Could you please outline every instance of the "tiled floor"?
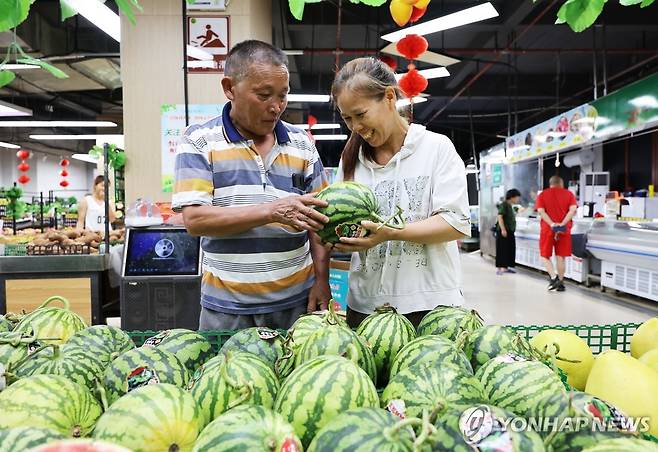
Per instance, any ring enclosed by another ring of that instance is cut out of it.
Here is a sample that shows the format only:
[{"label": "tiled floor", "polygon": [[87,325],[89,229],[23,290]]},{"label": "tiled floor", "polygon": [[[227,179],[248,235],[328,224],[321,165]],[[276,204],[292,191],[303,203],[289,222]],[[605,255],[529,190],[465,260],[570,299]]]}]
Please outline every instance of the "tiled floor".
[{"label": "tiled floor", "polygon": [[651,317],[658,315],[658,302],[632,303],[616,299],[595,289],[587,289],[575,283],[567,284],[567,290],[561,293],[546,291],[547,276],[533,270],[519,268],[517,274],[496,275],[494,265],[491,259],[481,257],[479,252],[468,254],[462,254],[463,283],[466,306],[478,310],[487,323],[505,324],[564,325],[627,323],[642,322]]}]

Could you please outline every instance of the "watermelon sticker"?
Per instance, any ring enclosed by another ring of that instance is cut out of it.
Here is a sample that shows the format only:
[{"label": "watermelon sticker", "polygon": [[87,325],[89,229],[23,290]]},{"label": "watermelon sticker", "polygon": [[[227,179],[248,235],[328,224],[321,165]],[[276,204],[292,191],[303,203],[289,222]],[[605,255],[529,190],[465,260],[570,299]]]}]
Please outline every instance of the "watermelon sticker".
[{"label": "watermelon sticker", "polygon": [[279,336],[279,334],[277,331],[269,329],[270,328],[257,328],[257,333],[260,338],[264,340],[270,340],[275,338]]},{"label": "watermelon sticker", "polygon": [[129,374],[127,379],[128,387],[127,393],[128,392],[143,386],[160,383],[160,380],[155,370],[145,366],[143,367],[139,367],[134,370]]},{"label": "watermelon sticker", "polygon": [[510,364],[516,362],[523,362],[527,361],[527,359],[519,355],[512,353],[508,353],[506,354],[497,356],[494,359],[495,362],[500,363]]},{"label": "watermelon sticker", "polygon": [[149,338],[144,342],[143,347],[155,347],[159,345],[170,333],[170,330],[166,330],[161,332],[156,335]]},{"label": "watermelon sticker", "polygon": [[400,399],[394,399],[389,402],[386,408],[390,413],[397,417],[401,419],[405,419],[406,406],[404,400]]},{"label": "watermelon sticker", "polygon": [[501,452],[514,452],[515,450],[513,441],[511,435],[504,427],[502,423],[491,411],[489,407],[485,405],[470,408],[463,412],[459,420],[459,428],[466,443],[473,446],[474,450],[481,450]]},{"label": "watermelon sticker", "polygon": [[620,431],[636,432],[636,428],[633,422],[631,422],[627,415],[617,408],[598,398],[592,397],[591,400],[585,402],[582,406],[578,407],[582,412],[586,413],[590,416],[597,422],[604,426],[610,425]]},{"label": "watermelon sticker", "polygon": [[295,438],[295,437],[291,435],[287,437],[286,437],[283,442],[280,449],[280,452],[299,452],[300,448],[298,442]]},{"label": "watermelon sticker", "polygon": [[335,227],[335,232],[338,237],[359,238],[363,237],[367,234],[368,230],[364,228],[360,225],[353,223],[341,223]]},{"label": "watermelon sticker", "polygon": [[41,344],[35,341],[27,345],[27,352],[28,356],[34,353],[37,349],[41,348]]},{"label": "watermelon sticker", "polygon": [[204,373],[205,369],[203,365],[201,365],[194,373],[192,377],[190,379],[187,386],[187,390],[191,390],[200,379]]}]

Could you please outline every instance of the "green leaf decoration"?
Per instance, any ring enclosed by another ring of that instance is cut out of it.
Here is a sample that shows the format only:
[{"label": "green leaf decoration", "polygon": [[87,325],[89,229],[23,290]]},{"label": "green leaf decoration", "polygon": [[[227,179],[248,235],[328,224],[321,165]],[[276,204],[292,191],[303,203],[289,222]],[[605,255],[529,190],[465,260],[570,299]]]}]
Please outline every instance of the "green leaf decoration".
[{"label": "green leaf decoration", "polygon": [[643,2],[643,0],[619,0],[619,3],[624,6],[630,6],[639,4]]},{"label": "green leaf decoration", "polygon": [[0,32],[11,30],[11,29],[16,27],[26,19],[28,15],[30,7],[34,0],[0,0]]},{"label": "green leaf decoration", "polygon": [[47,71],[57,78],[64,79],[69,77],[67,74],[58,68],[42,60],[31,57],[27,57],[18,59],[17,60],[18,63],[28,64],[40,66],[43,69]]},{"label": "green leaf decoration", "polygon": [[369,6],[376,7],[383,5],[387,1],[385,0],[349,0],[353,3],[362,3]]},{"label": "green leaf decoration", "polygon": [[300,21],[302,20],[304,9],[305,1],[303,0],[289,0],[289,7],[290,11],[294,18]]},{"label": "green leaf decoration", "polygon": [[645,0],[640,4],[641,8],[645,8],[645,7],[649,6],[654,3],[655,0]]},{"label": "green leaf decoration", "polygon": [[134,25],[136,24],[136,18],[135,13],[133,10],[133,6],[137,10],[141,12],[143,10],[141,6],[137,0],[115,0],[115,2],[119,8],[120,12]]},{"label": "green leaf decoration", "polygon": [[558,12],[558,18],[567,22],[573,31],[577,32],[581,32],[592,25],[600,15],[607,0],[568,0],[563,5]]},{"label": "green leaf decoration", "polygon": [[556,18],[555,24],[562,24],[566,23],[566,20],[564,19],[558,18],[557,20]]},{"label": "green leaf decoration", "polygon": [[11,71],[7,70],[0,70],[0,87],[5,86],[11,83],[15,78],[15,73]]},{"label": "green leaf decoration", "polygon": [[77,10],[74,9],[70,6],[68,4],[66,0],[60,0],[61,20],[62,22],[69,18],[74,16],[78,14]]}]

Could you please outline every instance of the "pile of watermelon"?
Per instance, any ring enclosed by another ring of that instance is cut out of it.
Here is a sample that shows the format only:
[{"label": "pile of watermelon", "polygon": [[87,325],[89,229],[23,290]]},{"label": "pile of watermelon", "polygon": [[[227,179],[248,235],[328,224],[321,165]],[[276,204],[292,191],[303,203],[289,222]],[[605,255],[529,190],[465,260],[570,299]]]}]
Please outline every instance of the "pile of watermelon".
[{"label": "pile of watermelon", "polygon": [[[81,318],[68,309],[68,301],[57,297],[27,315],[0,317],[0,451],[205,451],[428,451],[652,451],[658,446],[630,427],[623,412],[603,398],[581,391],[591,369],[597,369],[582,353],[574,357],[563,332],[538,335],[530,341],[504,326],[485,325],[476,311],[442,305],[427,314],[417,329],[391,306],[381,306],[353,332],[331,302],[329,310],[300,317],[286,334],[266,328],[250,328],[237,332],[216,351],[203,335],[186,329],[163,330],[136,347],[129,335],[118,328],[102,325],[87,327]],[[579,431],[551,428],[559,422],[579,423]],[[609,426],[604,432],[591,427],[599,422]],[[551,419],[547,426],[534,420]]]}]

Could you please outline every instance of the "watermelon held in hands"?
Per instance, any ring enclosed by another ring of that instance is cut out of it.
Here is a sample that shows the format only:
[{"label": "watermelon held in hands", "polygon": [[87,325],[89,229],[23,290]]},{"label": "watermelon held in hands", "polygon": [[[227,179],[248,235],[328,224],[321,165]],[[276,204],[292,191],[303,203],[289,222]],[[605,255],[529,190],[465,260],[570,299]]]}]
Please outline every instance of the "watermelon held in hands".
[{"label": "watermelon held in hands", "polygon": [[191,450],[203,426],[203,420],[194,398],[185,390],[170,384],[163,383],[139,388],[118,399],[99,419],[93,432],[94,439],[116,443],[125,447],[144,452],[181,452]]},{"label": "watermelon held in hands", "polygon": [[197,332],[185,329],[173,329],[161,331],[156,335],[146,340],[142,347],[157,347],[158,349],[167,351],[176,355],[189,370],[193,372],[200,366],[214,355],[211,344],[207,339]]},{"label": "watermelon held in hands", "polygon": [[356,408],[349,410],[334,418],[321,429],[316,435],[309,446],[306,452],[364,452],[379,451],[398,452],[415,450],[414,445],[416,437],[413,431],[406,427],[421,423],[421,419],[402,420],[389,412],[378,408]]},{"label": "watermelon held in hands", "polygon": [[388,227],[399,229],[405,228],[401,210],[398,206],[394,215],[387,219],[381,216],[380,207],[375,195],[368,186],[352,181],[336,182],[317,193],[317,198],[328,202],[328,207],[316,207],[317,211],[327,216],[330,220],[317,233],[324,243],[338,243],[340,237],[353,237],[362,236],[365,230],[361,228],[361,221],[370,221],[383,224]]},{"label": "watermelon held in hands", "polygon": [[273,406],[279,387],[279,382],[273,371],[266,362],[253,354],[244,352],[221,354],[211,359],[198,369],[188,384],[188,389],[200,408],[205,424],[210,422],[226,411],[243,404],[254,405],[261,405],[269,409]]},{"label": "watermelon held in hands", "polygon": [[57,431],[47,428],[23,427],[18,427],[0,430],[0,451],[16,452],[30,450],[35,447],[57,440],[65,438],[63,434]]},{"label": "watermelon held in hands", "polygon": [[193,448],[193,452],[200,452],[261,451],[301,452],[302,448],[301,442],[296,435],[293,427],[279,414],[266,407],[255,405],[247,405],[237,407],[221,415],[208,425],[200,434]]},{"label": "watermelon held in hands", "polygon": [[50,375],[37,375],[21,379],[0,393],[0,429],[19,427],[25,427],[48,428],[59,432],[66,436],[77,437],[87,436],[92,430],[98,418],[102,412],[101,406],[86,387],[73,382],[62,376]]},{"label": "watermelon held in hands", "polygon": [[418,336],[431,335],[440,335],[449,339],[455,341],[460,333],[465,332],[472,333],[483,326],[483,322],[482,318],[476,310],[471,310],[459,307],[445,306],[442,305],[435,308],[423,317],[417,328]]},{"label": "watermelon held in hands", "polygon": [[[68,300],[59,296],[53,296],[44,301],[37,309],[24,316],[14,328],[14,332],[33,332],[37,339],[41,342],[55,344],[64,344],[73,334],[87,327],[84,321],[79,315],[70,310],[70,304]],[[49,305],[57,300],[63,304],[63,308],[50,306]]]},{"label": "watermelon held in hands", "polygon": [[187,369],[176,356],[169,352],[155,348],[143,348],[139,347],[125,352],[114,360],[104,371],[104,384],[108,405],[112,404],[122,396],[140,387],[164,383],[168,383],[182,388],[188,383],[189,373]]},{"label": "watermelon held in hands", "polygon": [[397,354],[403,347],[414,339],[416,335],[414,327],[408,319],[402,315],[398,314],[396,309],[387,304],[386,305],[376,308],[375,312],[362,321],[357,330],[357,334],[363,338],[371,347],[374,357],[377,370],[377,381],[381,384],[387,382],[391,366]]},{"label": "watermelon held in hands", "polygon": [[135,344],[129,335],[119,328],[106,325],[94,325],[79,331],[69,338],[64,347],[79,347],[86,351],[93,356],[105,367],[121,354],[135,348]]},{"label": "watermelon held in hands", "polygon": [[274,410],[280,413],[294,428],[303,445],[307,447],[317,432],[333,418],[352,408],[367,407],[375,408],[379,406],[379,400],[375,386],[369,376],[354,361],[335,355],[323,355],[296,368],[283,383],[275,401]]}]

